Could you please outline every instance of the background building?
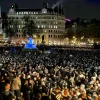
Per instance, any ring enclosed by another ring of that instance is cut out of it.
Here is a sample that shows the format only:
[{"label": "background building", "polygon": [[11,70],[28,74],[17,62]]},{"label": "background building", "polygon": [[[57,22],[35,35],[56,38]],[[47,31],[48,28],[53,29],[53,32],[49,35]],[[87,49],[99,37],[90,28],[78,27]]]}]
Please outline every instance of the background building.
[{"label": "background building", "polygon": [[68,42],[75,44],[73,43],[77,44],[81,44],[79,43],[85,44],[89,44],[87,43],[92,44],[95,42],[100,44],[100,21],[96,19],[91,19],[91,21],[89,21],[89,22],[84,19],[76,18],[78,19],[73,20],[70,22],[67,21],[66,24],[66,30],[65,28],[67,36],[67,37],[69,41]]},{"label": "background building", "polygon": [[1,12],[1,5],[0,7],[0,34],[2,34],[2,23]]},{"label": "background building", "polygon": [[[34,19],[34,22],[37,28],[37,30],[35,33],[33,33],[34,40],[35,44],[39,44],[43,42],[46,44],[53,45],[63,45],[64,43],[64,39],[66,35],[65,32],[65,17],[63,12],[63,8],[59,5],[58,7],[53,8],[49,8],[47,3],[43,3],[43,5],[41,9],[19,9],[17,4],[13,3],[11,6],[7,15],[8,16],[8,20],[14,19],[12,20],[18,20],[18,24],[17,27],[18,27],[17,31],[16,40],[14,36],[14,40],[19,41],[21,42],[23,39],[27,39],[23,36],[22,28],[24,27],[24,23],[23,18],[25,16],[29,16],[33,21]],[[12,25],[10,26],[8,27],[15,27]],[[41,30],[41,32],[39,31],[38,30]]]},{"label": "background building", "polygon": [[3,30],[4,28],[5,18],[6,14],[3,12],[1,12],[1,5],[0,8],[0,42],[4,41],[6,38],[5,39],[5,34]]}]

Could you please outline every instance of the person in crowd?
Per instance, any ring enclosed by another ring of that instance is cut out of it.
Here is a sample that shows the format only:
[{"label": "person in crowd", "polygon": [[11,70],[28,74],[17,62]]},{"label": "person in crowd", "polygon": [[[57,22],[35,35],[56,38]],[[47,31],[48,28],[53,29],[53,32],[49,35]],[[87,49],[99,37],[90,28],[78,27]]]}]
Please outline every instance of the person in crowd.
[{"label": "person in crowd", "polygon": [[20,98],[20,93],[21,81],[19,77],[19,75],[15,75],[14,79],[12,81],[12,91],[13,91],[15,95],[17,100],[18,100],[19,96]]},{"label": "person in crowd", "polygon": [[22,91],[24,100],[30,100],[30,94],[32,90],[32,87],[28,84],[28,80],[26,79],[22,88]]},{"label": "person in crowd", "polygon": [[4,90],[0,96],[0,100],[16,100],[16,96],[14,95],[12,91],[10,91],[10,87],[11,87],[10,83],[5,83],[5,85]]},{"label": "person in crowd", "polygon": [[0,100],[10,100],[14,99],[15,100],[20,100],[22,96],[23,100],[100,100],[100,50],[80,49],[62,49],[55,48],[57,49],[52,49],[52,52],[47,53],[43,52],[25,52],[21,51],[18,53],[11,53],[13,52],[9,51],[6,53],[4,52],[0,54]]}]

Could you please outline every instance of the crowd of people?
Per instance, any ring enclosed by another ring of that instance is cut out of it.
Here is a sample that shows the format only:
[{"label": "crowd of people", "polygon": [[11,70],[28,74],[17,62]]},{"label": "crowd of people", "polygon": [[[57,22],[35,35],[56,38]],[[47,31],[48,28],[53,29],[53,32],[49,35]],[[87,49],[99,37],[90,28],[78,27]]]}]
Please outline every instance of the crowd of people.
[{"label": "crowd of people", "polygon": [[9,51],[5,51],[1,53],[0,54],[0,100],[100,100],[100,51],[98,50],[69,50],[63,50],[55,49],[57,50],[51,49],[53,50],[49,50],[49,52],[24,52],[20,51],[20,53]]}]

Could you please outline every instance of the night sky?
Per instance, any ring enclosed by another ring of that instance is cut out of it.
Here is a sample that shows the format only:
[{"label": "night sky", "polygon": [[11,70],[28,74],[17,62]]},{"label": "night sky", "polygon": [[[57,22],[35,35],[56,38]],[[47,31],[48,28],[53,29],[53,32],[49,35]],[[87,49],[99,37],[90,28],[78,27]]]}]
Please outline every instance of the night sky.
[{"label": "night sky", "polygon": [[17,5],[18,3],[19,8],[41,8],[42,6],[42,4],[44,1],[49,3],[49,6],[52,7],[52,5],[57,3],[59,1],[63,1],[63,3],[65,15],[67,18],[72,18],[70,19],[79,18],[83,18],[88,19],[95,18],[100,19],[100,0],[5,0],[0,0],[0,4],[2,8],[2,12],[3,11],[7,12],[12,2],[13,3],[15,1],[16,1]]}]

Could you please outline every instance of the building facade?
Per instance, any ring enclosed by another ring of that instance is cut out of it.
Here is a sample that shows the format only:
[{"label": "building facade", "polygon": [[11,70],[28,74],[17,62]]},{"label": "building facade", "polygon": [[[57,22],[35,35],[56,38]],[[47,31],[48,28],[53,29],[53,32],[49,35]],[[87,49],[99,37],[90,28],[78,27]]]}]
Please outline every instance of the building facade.
[{"label": "building facade", "polygon": [[[61,7],[49,8],[48,5],[49,4],[43,3],[43,5],[41,9],[19,9],[17,5],[18,4],[13,3],[11,6],[7,15],[8,16],[8,20],[11,19],[18,20],[19,22],[17,33],[17,38],[16,38],[17,40],[15,41],[26,39],[23,36],[22,29],[24,26],[23,18],[24,16],[28,16],[33,20],[36,25],[38,29],[42,29],[42,32],[40,33],[37,32],[33,34],[35,44],[39,44],[43,42],[44,40],[45,44],[50,45],[63,45],[64,43],[64,38],[66,37],[65,30],[65,17],[63,12],[63,8]],[[12,27],[14,26],[9,26]]]},{"label": "building facade", "polygon": [[2,23],[1,12],[1,6],[0,8],[0,34],[2,34]]},{"label": "building facade", "polygon": [[0,41],[6,40],[5,39],[5,34],[3,30],[3,25],[4,19],[3,18],[4,14],[5,13],[1,12],[1,5],[0,8]]}]

